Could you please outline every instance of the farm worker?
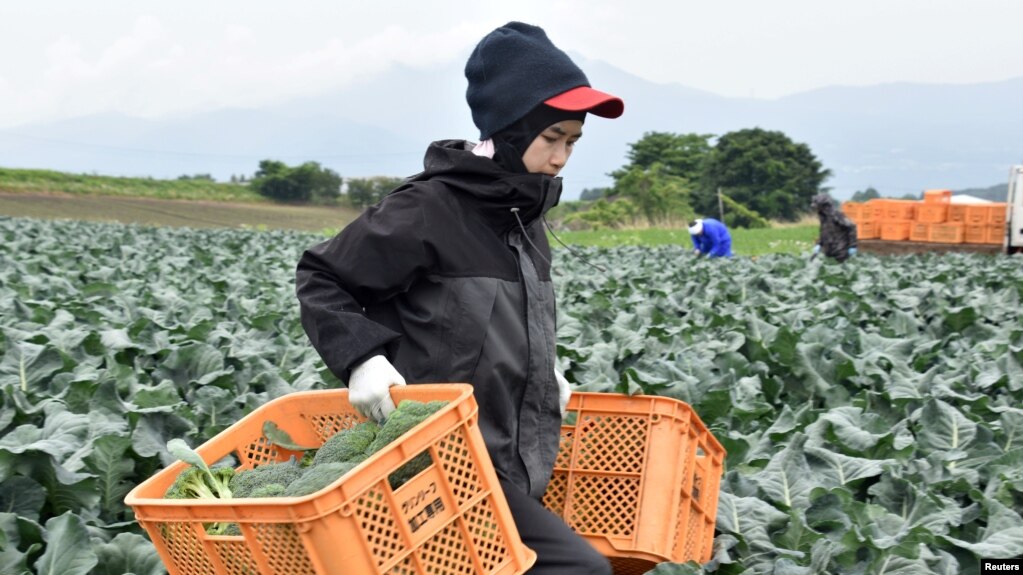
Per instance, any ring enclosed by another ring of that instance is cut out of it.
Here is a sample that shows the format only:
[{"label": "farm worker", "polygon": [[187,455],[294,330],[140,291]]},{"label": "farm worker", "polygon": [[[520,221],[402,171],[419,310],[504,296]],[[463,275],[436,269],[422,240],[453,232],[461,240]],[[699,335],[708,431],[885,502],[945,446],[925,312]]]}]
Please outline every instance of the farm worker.
[{"label": "farm worker", "polygon": [[814,196],[811,202],[811,207],[817,211],[820,223],[819,239],[813,249],[814,257],[820,253],[827,257],[833,258],[840,262],[844,262],[847,258],[856,254],[857,246],[857,233],[855,224],[843,213],[836,208],[834,200],[828,194],[819,194]]},{"label": "farm worker", "polygon": [[697,255],[705,255],[709,257],[732,257],[730,233],[724,223],[712,218],[705,218],[692,221],[689,227],[689,232],[694,245],[694,250]]},{"label": "farm worker", "polygon": [[394,407],[388,391],[391,386],[422,382],[471,382],[479,408],[479,425],[524,543],[539,555],[531,574],[611,574],[608,561],[541,504],[558,450],[562,415],[571,392],[566,380],[556,369],[555,302],[549,249],[542,218],[559,201],[563,169],[582,133],[587,113],[611,119],[623,114],[623,100],[592,88],[582,70],[537,27],[513,21],[487,34],[473,50],[465,67],[468,106],[480,134],[478,145],[462,140],[441,140],[428,145],[422,172],[410,178],[328,241],[307,249],[297,265],[297,290],[303,328],[329,369],[347,384],[352,405],[368,418],[383,419]]}]

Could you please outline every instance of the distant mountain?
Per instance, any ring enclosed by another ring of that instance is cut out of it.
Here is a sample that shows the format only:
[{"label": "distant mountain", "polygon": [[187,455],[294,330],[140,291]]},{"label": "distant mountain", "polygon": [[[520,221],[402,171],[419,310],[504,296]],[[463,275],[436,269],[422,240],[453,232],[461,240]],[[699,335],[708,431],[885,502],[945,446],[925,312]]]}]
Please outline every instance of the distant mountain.
[{"label": "distant mountain", "polygon": [[952,195],[967,195],[996,202],[1006,202],[1008,195],[1008,183],[1000,184],[984,188],[972,188],[960,190],[954,190]]},{"label": "distant mountain", "polygon": [[[1010,164],[1023,162],[1023,105],[1023,78],[973,85],[890,84],[867,87],[830,87],[772,100],[729,98],[675,84],[654,84],[598,61],[581,61],[593,85],[621,96],[626,101],[626,113],[618,120],[591,118],[570,165],[564,170],[566,199],[575,199],[583,189],[610,185],[608,173],[624,165],[629,144],[649,131],[721,134],[751,126],[782,131],[798,142],[806,143],[834,176],[826,182],[840,200],[871,185],[885,196],[899,196],[931,188],[962,189],[987,186],[1005,179]],[[379,175],[405,176],[419,171],[426,144],[434,139],[478,137],[464,99],[465,86],[460,63],[427,70],[395,68],[342,91],[281,102],[250,110],[224,109],[186,117],[145,120],[114,115],[94,116],[0,130],[0,166],[55,169],[64,171],[171,178],[184,174],[208,173],[225,180],[233,174],[252,174],[260,159],[273,158],[292,164],[314,159],[348,177]]]},{"label": "distant mountain", "polygon": [[[171,178],[184,174],[208,173],[221,180],[228,180],[232,174],[252,175],[261,159],[274,158],[293,164],[314,160],[335,168],[357,157],[370,173],[379,165],[379,173],[391,173],[395,150],[415,151],[419,143],[377,126],[366,125],[342,118],[316,114],[288,114],[267,110],[221,110],[182,118],[147,120],[118,115],[91,116],[49,124],[0,130],[0,164],[7,167],[44,168],[74,172]],[[416,161],[418,152],[406,154],[405,163]]]}]

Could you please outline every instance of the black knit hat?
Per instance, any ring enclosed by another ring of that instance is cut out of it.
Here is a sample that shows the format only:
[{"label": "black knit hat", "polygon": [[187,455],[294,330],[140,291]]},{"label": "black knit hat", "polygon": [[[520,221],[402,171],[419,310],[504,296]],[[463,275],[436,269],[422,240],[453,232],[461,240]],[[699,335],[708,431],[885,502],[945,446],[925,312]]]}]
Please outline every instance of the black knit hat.
[{"label": "black knit hat", "polygon": [[480,140],[485,139],[523,117],[541,103],[563,110],[590,112],[604,117],[613,118],[620,116],[624,107],[623,102],[617,97],[592,89],[586,76],[563,51],[555,47],[541,28],[519,22],[510,22],[486,35],[474,49],[466,64],[465,73],[468,83],[466,95],[474,122],[480,130]]},{"label": "black knit hat", "polygon": [[811,208],[815,209],[819,212],[824,212],[833,211],[835,207],[833,199],[827,194],[816,194],[811,201]]}]

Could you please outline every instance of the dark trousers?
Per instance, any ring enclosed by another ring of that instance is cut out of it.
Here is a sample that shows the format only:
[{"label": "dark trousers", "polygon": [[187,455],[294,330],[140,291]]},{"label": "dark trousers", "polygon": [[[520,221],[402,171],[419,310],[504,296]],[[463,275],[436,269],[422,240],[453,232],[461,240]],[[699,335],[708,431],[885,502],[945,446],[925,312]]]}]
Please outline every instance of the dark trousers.
[{"label": "dark trousers", "polygon": [[537,560],[533,567],[528,571],[528,575],[612,575],[612,570],[608,560],[601,555],[584,539],[578,535],[560,518],[545,508],[540,501],[527,495],[513,485],[502,480],[501,484],[523,543],[537,553]]}]

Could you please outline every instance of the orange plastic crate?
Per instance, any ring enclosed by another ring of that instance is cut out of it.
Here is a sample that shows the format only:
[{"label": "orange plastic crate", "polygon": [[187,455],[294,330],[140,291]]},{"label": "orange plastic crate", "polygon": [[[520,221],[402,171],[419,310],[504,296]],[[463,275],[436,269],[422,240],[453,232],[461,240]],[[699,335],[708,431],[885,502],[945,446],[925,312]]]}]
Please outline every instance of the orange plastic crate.
[{"label": "orange plastic crate", "polygon": [[1004,225],[1007,220],[1007,203],[1001,202],[1001,203],[988,204],[989,210],[989,214],[988,223],[991,224]]},{"label": "orange plastic crate", "polygon": [[916,222],[929,223],[942,223],[947,220],[949,208],[949,204],[933,203],[924,203],[918,205],[915,218]]},{"label": "orange plastic crate", "polygon": [[941,224],[932,224],[930,228],[929,241],[936,243],[963,243],[965,238],[965,224],[959,223],[943,223]]},{"label": "orange plastic crate", "polygon": [[965,224],[964,230],[964,243],[986,243],[988,234],[987,224]]},{"label": "orange plastic crate", "polygon": [[965,219],[964,224],[983,225],[989,222],[990,207],[987,203],[983,205],[966,205]]},{"label": "orange plastic crate", "polygon": [[951,201],[952,191],[947,189],[933,189],[924,191],[924,203],[948,203]]},{"label": "orange plastic crate", "polygon": [[925,242],[929,241],[929,233],[931,224],[918,222],[914,222],[911,224],[910,231],[909,240],[917,242]]},{"label": "orange plastic crate", "polygon": [[853,221],[857,221],[861,217],[863,204],[856,202],[850,202],[852,201],[842,203],[842,212]]},{"label": "orange plastic crate", "polygon": [[967,209],[969,206],[966,204],[950,204],[948,212],[947,222],[956,223],[966,223]]},{"label": "orange plastic crate", "polygon": [[[218,500],[174,500],[161,498],[186,464],[178,461],[133,489],[125,499],[146,531],[171,575],[282,574],[355,575],[392,573],[473,574],[522,574],[535,562],[535,554],[522,544],[482,438],[477,421],[477,405],[468,384],[437,384],[392,387],[393,400],[444,401],[450,402],[403,437],[377,453],[330,486],[309,496]],[[295,392],[267,403],[195,450],[210,464],[233,454],[244,468],[286,459],[297,454],[269,443],[261,432],[265,420],[273,421],[301,445],[319,445],[335,433],[363,421],[347,401],[347,390]],[[433,464],[394,491],[389,485],[388,475],[422,452],[429,452]],[[243,536],[212,536],[205,533],[203,522],[239,523]]]},{"label": "orange plastic crate", "polygon": [[865,221],[856,223],[857,229],[857,239],[877,239],[880,234],[880,223],[873,221]]},{"label": "orange plastic crate", "polygon": [[985,239],[983,243],[1000,245],[1005,243],[1006,231],[1006,227],[1004,223],[1000,224],[987,224],[986,228],[987,232]]},{"label": "orange plastic crate", "polygon": [[861,216],[861,221],[876,221],[884,218],[884,210],[886,200],[875,199],[862,203],[860,218]]},{"label": "orange plastic crate", "polygon": [[910,237],[912,222],[906,221],[890,221],[881,223],[880,232],[880,239],[892,241],[900,241],[909,239]]},{"label": "orange plastic crate", "polygon": [[567,407],[570,414],[561,430],[561,446],[543,503],[612,561],[616,573],[645,573],[661,562],[710,561],[725,450],[686,402],[664,397],[574,392]]},{"label": "orange plastic crate", "polygon": [[883,206],[884,211],[882,219],[886,221],[910,221],[914,219],[917,205],[920,202],[905,200],[885,200]]}]

